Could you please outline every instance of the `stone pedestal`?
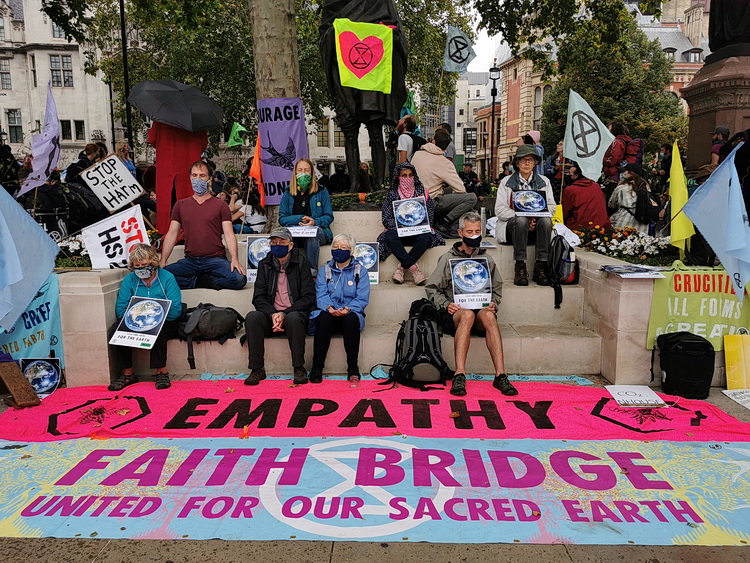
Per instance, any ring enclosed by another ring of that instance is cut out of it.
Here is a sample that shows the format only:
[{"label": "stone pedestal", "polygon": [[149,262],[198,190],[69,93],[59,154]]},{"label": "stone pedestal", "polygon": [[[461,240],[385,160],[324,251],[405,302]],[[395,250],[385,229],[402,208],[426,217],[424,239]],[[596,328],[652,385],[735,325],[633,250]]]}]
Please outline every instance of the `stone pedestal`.
[{"label": "stone pedestal", "polygon": [[687,86],[680,90],[690,109],[687,160],[687,170],[694,170],[702,165],[710,163],[711,133],[716,126],[727,126],[732,134],[750,128],[750,56],[740,56],[727,58],[705,65]]}]

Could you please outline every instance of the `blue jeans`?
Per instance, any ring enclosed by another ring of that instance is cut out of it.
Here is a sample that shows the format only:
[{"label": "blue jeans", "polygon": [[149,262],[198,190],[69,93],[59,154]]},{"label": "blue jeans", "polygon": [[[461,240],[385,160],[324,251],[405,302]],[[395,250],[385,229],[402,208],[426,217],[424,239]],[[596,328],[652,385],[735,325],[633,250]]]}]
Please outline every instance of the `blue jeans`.
[{"label": "blue jeans", "polygon": [[320,246],[325,245],[330,243],[332,239],[328,237],[326,233],[319,226],[315,237],[296,237],[293,242],[300,250],[304,250],[306,257],[310,263],[313,275],[316,275],[318,270],[320,251]]},{"label": "blue jeans", "polygon": [[167,265],[165,269],[174,275],[178,284],[181,289],[195,289],[197,278],[202,275],[208,275],[216,286],[220,289],[241,289],[247,284],[247,278],[237,271],[231,271],[229,259],[221,257],[186,257],[172,264]]}]

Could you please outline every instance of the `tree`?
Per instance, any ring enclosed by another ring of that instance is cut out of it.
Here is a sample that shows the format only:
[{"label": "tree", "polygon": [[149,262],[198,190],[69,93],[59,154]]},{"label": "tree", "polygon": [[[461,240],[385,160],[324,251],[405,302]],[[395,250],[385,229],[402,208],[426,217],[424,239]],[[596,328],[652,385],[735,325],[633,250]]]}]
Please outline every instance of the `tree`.
[{"label": "tree", "polygon": [[658,41],[650,41],[626,12],[620,24],[622,31],[616,38],[607,37],[607,25],[597,20],[586,20],[560,44],[557,53],[559,81],[543,100],[542,137],[545,146],[552,146],[564,136],[567,114],[568,94],[571,87],[583,97],[605,124],[615,120],[628,124],[632,136],[646,139],[646,151],[657,150],[660,143],[669,142],[676,136],[686,138],[687,122],[677,97],[664,90],[671,81],[671,64],[662,51]]}]

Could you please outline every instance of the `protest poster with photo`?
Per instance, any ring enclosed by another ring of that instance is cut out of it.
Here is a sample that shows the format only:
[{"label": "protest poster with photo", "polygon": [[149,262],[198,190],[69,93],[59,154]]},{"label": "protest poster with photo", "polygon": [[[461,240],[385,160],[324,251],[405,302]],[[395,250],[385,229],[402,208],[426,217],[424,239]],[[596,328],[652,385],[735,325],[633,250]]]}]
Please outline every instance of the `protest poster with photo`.
[{"label": "protest poster with photo", "polygon": [[82,237],[92,263],[92,269],[103,269],[126,268],[128,257],[134,245],[141,243],[149,244],[147,233],[140,206],[132,206],[125,210],[87,227],[82,230]]},{"label": "protest poster with photo", "polygon": [[248,283],[253,283],[256,281],[259,262],[270,252],[270,243],[267,235],[256,235],[258,236],[249,235],[247,239],[246,266],[246,274]]},{"label": "protest poster with photo", "polygon": [[370,284],[379,284],[379,243],[375,242],[362,242],[356,244],[354,251],[354,256],[362,265],[367,271]]},{"label": "protest poster with photo", "polygon": [[134,296],[130,301],[124,315],[108,344],[147,349],[152,349],[166,320],[172,302],[168,300]]},{"label": "protest poster with photo", "polygon": [[431,233],[431,228],[425,198],[422,196],[418,197],[393,201],[393,210],[396,223],[397,231],[399,237],[404,237],[427,233]]},{"label": "protest poster with photo", "polygon": [[109,212],[115,212],[134,200],[144,192],[140,185],[117,155],[109,155],[105,159],[83,171],[81,177]]},{"label": "protest poster with photo", "polygon": [[317,236],[318,227],[313,225],[314,226],[294,226],[288,227],[290,232],[293,237],[309,238]]},{"label": "protest poster with photo", "polygon": [[536,217],[552,217],[551,213],[548,208],[545,190],[536,191],[532,190],[522,190],[513,192],[512,200],[514,210],[517,216]]},{"label": "protest poster with photo", "polygon": [[473,258],[469,259],[449,259],[453,289],[453,300],[460,307],[466,309],[479,309],[489,306],[492,301],[492,283],[488,261],[484,258]]},{"label": "protest poster with photo", "polygon": [[60,358],[39,357],[41,358],[25,358],[18,360],[21,371],[32,387],[35,393],[39,396],[45,396],[50,394],[56,390],[60,383],[62,378],[61,373]]}]

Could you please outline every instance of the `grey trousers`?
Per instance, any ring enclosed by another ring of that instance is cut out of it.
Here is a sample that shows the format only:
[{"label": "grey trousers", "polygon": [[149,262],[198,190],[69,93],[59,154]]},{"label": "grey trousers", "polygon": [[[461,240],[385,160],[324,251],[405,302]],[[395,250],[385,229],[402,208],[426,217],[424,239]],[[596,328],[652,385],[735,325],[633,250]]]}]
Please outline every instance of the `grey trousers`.
[{"label": "grey trousers", "polygon": [[[507,223],[507,227],[506,236],[510,239],[513,244],[514,250],[514,260],[519,261],[525,261],[527,256],[527,250],[529,235],[529,225],[530,217],[520,216],[516,216]],[[534,231],[536,243],[536,261],[546,262],[548,258],[549,247],[551,238],[552,228],[551,218],[536,218],[536,226]]]},{"label": "grey trousers", "polygon": [[453,222],[465,213],[472,210],[476,204],[477,198],[475,194],[471,193],[452,193],[450,194],[444,194],[435,198],[435,215],[443,217],[449,222]]}]

